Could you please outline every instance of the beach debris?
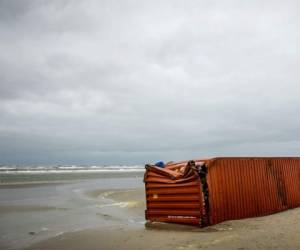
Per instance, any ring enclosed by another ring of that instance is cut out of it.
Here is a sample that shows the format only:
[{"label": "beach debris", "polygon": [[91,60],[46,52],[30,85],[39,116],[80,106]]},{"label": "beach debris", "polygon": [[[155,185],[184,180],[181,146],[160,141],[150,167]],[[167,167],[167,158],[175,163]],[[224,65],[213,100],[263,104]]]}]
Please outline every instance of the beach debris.
[{"label": "beach debris", "polygon": [[165,165],[163,161],[158,161],[160,162],[157,162],[156,161],[155,166],[162,168],[164,168]]},{"label": "beach debris", "polygon": [[213,225],[223,221],[253,217],[271,214],[277,212],[300,206],[300,157],[219,157],[221,158],[203,159],[168,163],[162,168],[155,165],[147,164],[144,179],[146,191],[146,207],[145,216],[147,221],[154,222],[167,222],[198,225],[203,226]]}]

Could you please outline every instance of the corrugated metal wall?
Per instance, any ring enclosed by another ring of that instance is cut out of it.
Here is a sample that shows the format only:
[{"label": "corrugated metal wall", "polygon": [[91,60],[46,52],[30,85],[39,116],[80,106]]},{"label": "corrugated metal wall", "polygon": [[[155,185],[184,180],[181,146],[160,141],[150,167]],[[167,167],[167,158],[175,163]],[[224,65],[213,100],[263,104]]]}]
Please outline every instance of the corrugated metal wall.
[{"label": "corrugated metal wall", "polygon": [[295,207],[300,206],[300,158],[217,158],[208,161],[208,177],[210,212],[210,224],[215,224],[227,220],[238,219],[265,215]]},{"label": "corrugated metal wall", "polygon": [[[209,219],[208,224],[215,224],[227,220],[246,218],[266,215],[292,208],[300,206],[300,158],[293,158],[285,157],[281,158],[253,157],[248,157],[244,158],[217,158],[205,160],[197,160],[196,163],[205,162],[208,168],[207,178],[209,197]],[[190,170],[184,173],[179,171],[187,165],[187,161],[183,162],[168,164],[164,169],[153,167],[148,168],[145,174],[146,198],[147,202],[146,219],[151,221],[174,222],[192,224],[201,224],[201,222],[206,221],[206,214],[200,179],[196,170]]]},{"label": "corrugated metal wall", "polygon": [[[147,209],[145,212],[147,220],[154,221],[179,223],[200,225],[201,221],[201,217],[203,213],[203,207],[202,194],[200,182],[198,175],[193,171],[187,172],[183,177],[179,175],[179,169],[187,167],[185,162],[180,164],[172,164],[164,169],[160,169],[155,167],[149,167],[145,174],[146,199]],[[182,169],[183,173],[186,170]]]}]

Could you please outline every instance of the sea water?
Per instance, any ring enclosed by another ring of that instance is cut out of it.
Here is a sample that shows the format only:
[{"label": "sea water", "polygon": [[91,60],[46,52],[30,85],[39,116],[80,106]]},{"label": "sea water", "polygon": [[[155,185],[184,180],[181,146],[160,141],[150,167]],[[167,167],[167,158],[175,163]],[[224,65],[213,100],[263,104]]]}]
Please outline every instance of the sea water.
[{"label": "sea water", "polygon": [[0,184],[17,183],[31,183],[63,181],[68,181],[84,179],[112,178],[121,177],[143,176],[144,168],[142,165],[137,165],[127,166],[123,165],[107,166],[96,166],[74,165],[53,165],[43,166],[39,165],[35,166],[14,166],[0,165]]},{"label": "sea water", "polygon": [[[54,165],[50,166],[0,166],[0,208],[4,211],[0,215],[0,245],[8,246],[12,249],[23,248],[33,243],[67,232],[95,228],[100,226],[108,227],[121,226],[143,222],[144,218],[143,216],[130,215],[126,210],[110,205],[116,202],[102,197],[92,197],[87,194],[94,190],[126,190],[144,187],[143,176],[145,169],[141,166],[69,166]],[[112,216],[114,220],[108,220],[106,215]]]}]

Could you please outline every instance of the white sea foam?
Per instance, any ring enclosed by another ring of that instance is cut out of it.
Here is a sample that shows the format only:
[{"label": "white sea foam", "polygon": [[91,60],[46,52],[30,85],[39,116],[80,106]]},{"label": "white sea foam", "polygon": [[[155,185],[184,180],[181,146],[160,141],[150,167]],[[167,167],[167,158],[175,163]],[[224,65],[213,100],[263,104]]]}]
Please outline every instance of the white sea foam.
[{"label": "white sea foam", "polygon": [[69,166],[53,165],[51,166],[0,166],[0,175],[1,173],[10,174],[46,174],[69,173],[98,173],[129,172],[140,172],[144,171],[144,167],[140,165],[128,166],[79,166],[73,165]]},{"label": "white sea foam", "polygon": [[111,207],[115,206],[123,208],[127,207],[129,203],[127,202],[115,202],[117,203],[112,203],[100,205],[96,205],[96,207],[101,208],[107,207]]}]

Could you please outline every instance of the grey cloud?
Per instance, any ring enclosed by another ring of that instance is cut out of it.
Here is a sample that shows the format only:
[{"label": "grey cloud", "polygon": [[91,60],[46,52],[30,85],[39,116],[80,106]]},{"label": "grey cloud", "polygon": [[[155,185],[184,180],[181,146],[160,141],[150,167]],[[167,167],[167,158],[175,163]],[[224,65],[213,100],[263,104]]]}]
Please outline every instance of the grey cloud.
[{"label": "grey cloud", "polygon": [[299,87],[299,29],[300,19],[296,11],[299,4],[295,1],[254,1],[246,4],[239,1],[220,2],[152,1],[147,3],[138,1],[72,1],[18,1],[0,1],[0,163],[142,163],[159,159],[180,159],[219,155],[297,155],[300,148]]}]

